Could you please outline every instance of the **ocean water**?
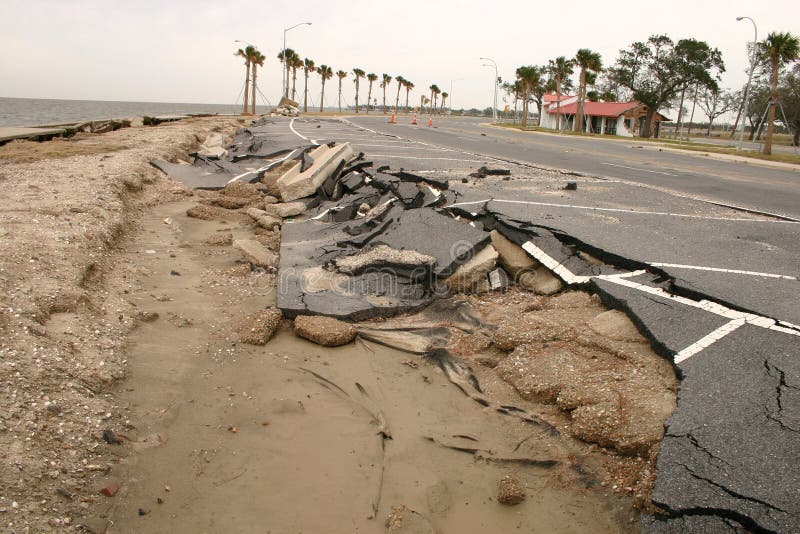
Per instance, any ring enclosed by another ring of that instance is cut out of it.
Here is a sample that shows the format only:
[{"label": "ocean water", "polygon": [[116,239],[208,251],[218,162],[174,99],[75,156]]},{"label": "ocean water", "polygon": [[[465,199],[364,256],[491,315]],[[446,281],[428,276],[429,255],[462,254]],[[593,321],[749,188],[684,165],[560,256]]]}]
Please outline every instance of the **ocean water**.
[{"label": "ocean water", "polygon": [[[233,114],[241,112],[241,105],[140,102],[66,100],[13,98],[0,97],[0,126],[29,126],[66,123],[75,123],[87,120],[96,120],[142,116],[182,114]],[[259,106],[256,112],[268,110],[265,106]]]}]

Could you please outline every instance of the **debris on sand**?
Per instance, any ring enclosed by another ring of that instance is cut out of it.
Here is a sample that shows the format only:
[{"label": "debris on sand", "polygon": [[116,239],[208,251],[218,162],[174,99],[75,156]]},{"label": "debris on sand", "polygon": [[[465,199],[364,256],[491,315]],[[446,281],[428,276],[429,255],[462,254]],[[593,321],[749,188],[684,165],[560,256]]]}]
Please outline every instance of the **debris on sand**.
[{"label": "debris on sand", "polygon": [[437,531],[429,521],[418,512],[405,505],[393,506],[385,522],[387,530],[387,534],[401,533],[416,534],[435,534]]},{"label": "debris on sand", "polygon": [[276,308],[269,308],[245,317],[237,322],[234,328],[239,337],[239,342],[255,345],[265,345],[273,336],[281,322],[282,318],[281,312]]},{"label": "debris on sand", "polygon": [[519,504],[525,500],[526,494],[518,480],[514,477],[510,475],[506,475],[499,481],[497,499],[499,503],[506,505],[515,505]]},{"label": "debris on sand", "polygon": [[354,326],[350,324],[330,317],[316,316],[297,316],[294,321],[294,330],[297,335],[320,345],[328,347],[337,347],[350,343],[355,339],[357,332]]}]

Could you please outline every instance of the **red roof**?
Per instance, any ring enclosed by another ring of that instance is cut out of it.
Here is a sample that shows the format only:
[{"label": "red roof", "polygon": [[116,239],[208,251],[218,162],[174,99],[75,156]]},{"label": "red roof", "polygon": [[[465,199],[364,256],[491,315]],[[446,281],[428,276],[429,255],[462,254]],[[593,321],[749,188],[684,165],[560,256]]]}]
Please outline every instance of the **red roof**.
[{"label": "red roof", "polygon": [[[546,103],[555,102],[559,99],[558,98],[556,93],[547,93],[543,95],[543,102]],[[563,101],[570,98],[574,98],[570,95],[566,94],[562,94],[561,97],[561,101]]]},{"label": "red roof", "polygon": [[[584,104],[584,114],[589,116],[610,117],[614,118],[619,116],[625,112],[640,105],[638,102],[598,102],[586,101]],[[572,115],[577,113],[578,103],[574,102],[569,104],[563,105],[559,109],[552,106],[548,113],[556,114],[559,110],[562,115]]]}]

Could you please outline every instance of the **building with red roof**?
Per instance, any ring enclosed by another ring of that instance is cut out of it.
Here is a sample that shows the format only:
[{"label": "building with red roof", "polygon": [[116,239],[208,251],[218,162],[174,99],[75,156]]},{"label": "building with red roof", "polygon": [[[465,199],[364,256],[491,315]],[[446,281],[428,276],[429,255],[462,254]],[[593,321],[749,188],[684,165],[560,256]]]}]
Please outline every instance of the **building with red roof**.
[{"label": "building with red roof", "polygon": [[[645,119],[648,109],[646,105],[636,101],[622,102],[600,102],[584,101],[584,117],[585,125],[584,132],[630,137],[642,135]],[[557,125],[556,116],[561,115],[560,126],[561,130],[574,130],[574,122],[578,109],[577,96],[562,95],[560,101],[554,93],[548,93],[543,96],[543,105],[540,127],[556,129]],[[658,137],[661,122],[670,120],[658,112],[654,115],[652,127],[653,137]]]}]

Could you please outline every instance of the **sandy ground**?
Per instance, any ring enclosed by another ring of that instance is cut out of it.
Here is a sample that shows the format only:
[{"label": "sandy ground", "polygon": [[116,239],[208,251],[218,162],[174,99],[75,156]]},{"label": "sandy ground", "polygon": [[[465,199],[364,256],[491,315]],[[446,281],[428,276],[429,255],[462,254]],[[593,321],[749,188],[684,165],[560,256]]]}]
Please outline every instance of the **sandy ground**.
[{"label": "sandy ground", "polygon": [[[638,532],[638,508],[645,507],[658,442],[627,439],[640,434],[630,415],[652,409],[665,418],[674,399],[675,379],[637,335],[610,340],[594,318],[606,311],[587,296],[577,307],[518,291],[470,298],[476,308],[501,326],[481,339],[459,339],[460,355],[473,366],[488,398],[536,413],[549,425],[534,425],[487,408],[462,393],[437,367],[419,357],[360,340],[340,348],[325,348],[295,336],[288,320],[265,346],[242,344],[236,331],[243,318],[274,304],[275,276],[249,267],[230,240],[255,237],[275,248],[277,240],[231,209],[205,220],[186,216],[188,209],[211,202],[207,194],[193,195],[148,167],[150,157],[178,157],[213,128],[230,134],[236,122],[204,119],[153,128],[123,130],[92,138],[125,150],[6,165],[0,171],[5,191],[0,232],[2,294],[0,364],[0,525],[12,532],[80,531],[103,532],[506,532],[511,530],[561,532]],[[556,337],[542,344],[501,334],[522,328],[502,318],[520,320],[533,332],[545,320]],[[497,503],[498,483],[510,474],[528,497],[515,507]],[[519,367],[552,361],[550,368],[538,368],[538,382]],[[598,404],[616,419],[576,412]],[[636,404],[639,394],[654,402]],[[627,381],[631,372],[644,380]],[[606,420],[605,430],[592,423]]]}]

